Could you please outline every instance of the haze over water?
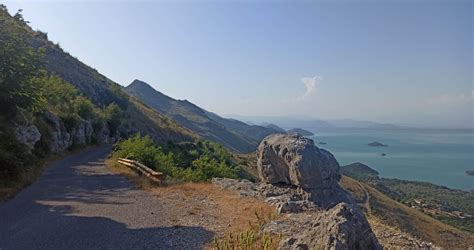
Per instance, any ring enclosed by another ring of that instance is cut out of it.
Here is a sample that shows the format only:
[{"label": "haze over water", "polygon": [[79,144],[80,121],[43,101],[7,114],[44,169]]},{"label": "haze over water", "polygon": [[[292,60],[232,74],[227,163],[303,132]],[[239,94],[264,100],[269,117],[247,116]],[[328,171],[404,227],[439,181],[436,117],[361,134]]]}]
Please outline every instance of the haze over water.
[{"label": "haze over water", "polygon": [[[380,176],[384,177],[418,181],[425,181],[455,189],[474,190],[474,176],[468,176],[464,171],[469,170],[474,170],[474,132],[470,130],[411,129],[328,129],[324,130],[314,130],[316,135],[312,137],[319,148],[325,148],[334,154],[341,166],[356,162],[361,162],[378,171]],[[376,141],[390,146],[387,147],[371,147],[366,144]],[[326,142],[326,145],[320,145],[319,142]],[[381,156],[383,152],[387,156]]]}]

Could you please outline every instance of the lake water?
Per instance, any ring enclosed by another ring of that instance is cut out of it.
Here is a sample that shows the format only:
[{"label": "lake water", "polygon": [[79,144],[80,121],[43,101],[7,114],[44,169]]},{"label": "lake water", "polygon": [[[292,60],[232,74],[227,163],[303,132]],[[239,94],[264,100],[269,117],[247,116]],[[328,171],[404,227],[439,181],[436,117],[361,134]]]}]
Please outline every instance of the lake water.
[{"label": "lake water", "polygon": [[[355,162],[361,162],[378,171],[381,176],[408,180],[425,181],[453,188],[467,190],[474,190],[474,176],[468,176],[464,171],[469,170],[474,170],[474,132],[470,130],[445,130],[423,129],[328,129],[326,130],[312,130],[316,135],[312,137],[318,147],[326,149],[334,154],[340,165],[346,165]],[[390,146],[387,147],[371,147],[366,144],[376,141]],[[326,142],[326,145],[319,145],[318,142]],[[387,156],[381,156],[383,152]]]}]

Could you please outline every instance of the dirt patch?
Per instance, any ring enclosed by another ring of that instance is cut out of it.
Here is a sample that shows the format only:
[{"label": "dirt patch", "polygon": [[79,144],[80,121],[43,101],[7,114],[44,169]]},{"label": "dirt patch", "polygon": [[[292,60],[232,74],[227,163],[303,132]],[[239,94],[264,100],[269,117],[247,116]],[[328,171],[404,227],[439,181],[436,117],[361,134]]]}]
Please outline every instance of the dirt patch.
[{"label": "dirt patch", "polygon": [[206,183],[187,183],[185,184],[178,184],[161,187],[150,188],[150,192],[158,196],[163,203],[163,205],[173,211],[169,219],[178,225],[195,226],[200,226],[215,232],[217,237],[222,237],[230,233],[243,231],[247,230],[250,226],[258,223],[259,217],[266,216],[270,217],[275,215],[275,209],[265,202],[252,198],[244,198],[231,191],[222,189],[214,185]]},{"label": "dirt patch", "polygon": [[[264,201],[249,197],[242,197],[236,192],[224,189],[210,183],[189,183],[167,184],[159,186],[138,175],[132,170],[126,167],[119,165],[112,159],[107,161],[107,165],[112,171],[124,175],[137,186],[149,192],[158,197],[162,205],[162,211],[166,211],[165,214],[160,214],[161,219],[164,220],[172,226],[191,226],[202,227],[214,233],[217,239],[227,239],[230,235],[233,237],[238,234],[250,231],[257,234],[259,224],[277,217],[276,212],[274,208]],[[210,241],[206,248],[212,248],[214,243]],[[260,238],[256,234],[255,238]]]}]

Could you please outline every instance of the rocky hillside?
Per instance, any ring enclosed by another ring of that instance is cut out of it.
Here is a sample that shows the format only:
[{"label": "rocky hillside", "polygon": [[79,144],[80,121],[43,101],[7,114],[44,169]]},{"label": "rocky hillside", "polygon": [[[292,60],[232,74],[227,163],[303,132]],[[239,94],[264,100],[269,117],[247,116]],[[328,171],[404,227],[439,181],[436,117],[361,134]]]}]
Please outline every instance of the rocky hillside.
[{"label": "rocky hillside", "polygon": [[[12,22],[22,27],[18,30],[23,32],[23,34],[33,48],[41,50],[43,54],[42,59],[43,66],[50,75],[54,75],[59,77],[79,90],[80,95],[87,97],[97,107],[102,108],[113,103],[117,104],[124,113],[123,118],[123,123],[119,130],[125,135],[131,134],[139,131],[143,133],[149,134],[159,142],[191,140],[195,137],[192,132],[184,128],[167,117],[160,114],[149,109],[139,101],[130,98],[126,93],[122,91],[119,85],[98,72],[98,71],[80,61],[63,50],[60,46],[49,41],[46,33],[39,31],[33,31],[26,23],[18,22]],[[1,10],[3,18],[14,19],[5,10]]]},{"label": "rocky hillside", "polygon": [[275,134],[265,138],[258,147],[258,172],[261,183],[257,184],[246,181],[241,181],[225,179],[215,179],[214,183],[225,188],[238,191],[241,195],[259,198],[276,207],[278,213],[287,215],[269,222],[262,226],[264,232],[274,235],[280,235],[279,248],[284,249],[335,249],[382,249],[363,213],[348,193],[342,189],[339,183],[340,178],[339,165],[333,155],[327,151],[317,148],[312,140],[296,134]]},{"label": "rocky hillside", "polygon": [[3,188],[9,188],[29,181],[21,181],[26,174],[31,179],[30,173],[40,165],[42,160],[56,153],[84,146],[105,143],[113,143],[120,139],[136,133],[147,134],[157,143],[164,145],[170,142],[194,142],[199,136],[167,117],[148,107],[122,91],[118,84],[112,81],[70,55],[57,45],[49,41],[46,33],[32,30],[19,12],[13,16],[9,14],[5,6],[0,5],[0,106],[2,111],[0,118],[0,199]]},{"label": "rocky hillside", "polygon": [[210,140],[223,144],[229,148],[239,152],[249,152],[254,151],[261,139],[268,135],[279,131],[271,127],[266,127],[247,124],[236,120],[223,118],[213,113],[207,111],[186,100],[176,100],[154,89],[149,85],[143,81],[135,80],[130,85],[125,88],[126,92],[142,101],[146,104],[159,112],[168,116],[187,128]]}]

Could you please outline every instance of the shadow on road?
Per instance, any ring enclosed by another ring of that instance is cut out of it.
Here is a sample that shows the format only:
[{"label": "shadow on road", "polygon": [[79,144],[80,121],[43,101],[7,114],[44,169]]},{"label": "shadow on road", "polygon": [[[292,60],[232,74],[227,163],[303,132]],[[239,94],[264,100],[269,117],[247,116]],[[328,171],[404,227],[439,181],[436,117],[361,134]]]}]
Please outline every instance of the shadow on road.
[{"label": "shadow on road", "polygon": [[173,226],[162,217],[163,209],[158,198],[136,188],[124,177],[110,172],[103,166],[103,160],[108,152],[104,149],[80,153],[66,158],[53,164],[37,182],[24,190],[13,199],[0,205],[0,249],[159,249],[182,248],[189,249],[201,248],[214,237],[214,233],[201,227],[187,226]]}]

